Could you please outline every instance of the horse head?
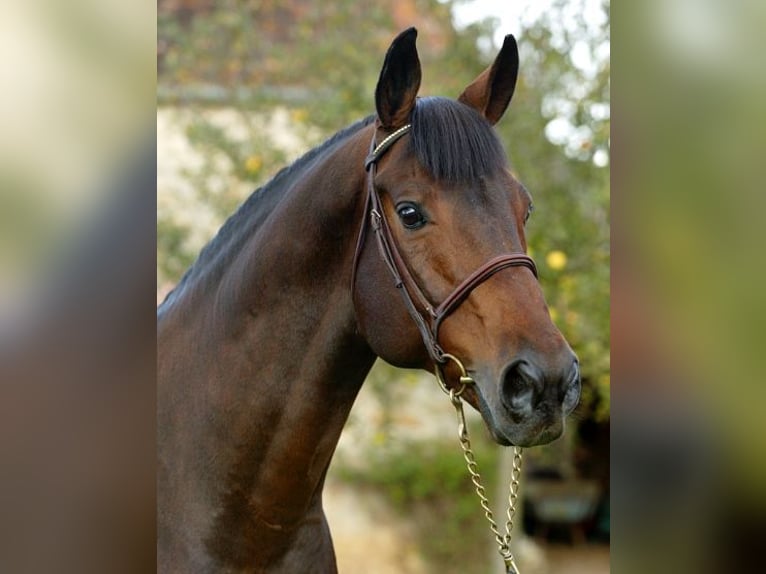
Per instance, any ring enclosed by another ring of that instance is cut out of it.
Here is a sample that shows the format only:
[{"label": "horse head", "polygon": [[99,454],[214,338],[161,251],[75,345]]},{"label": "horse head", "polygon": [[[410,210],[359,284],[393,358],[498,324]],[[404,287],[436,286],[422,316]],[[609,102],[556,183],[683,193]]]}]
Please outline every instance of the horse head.
[{"label": "horse head", "polygon": [[502,117],[514,93],[519,61],[516,40],[509,34],[494,62],[455,99],[417,97],[422,74],[415,44],[416,30],[410,29],[399,35],[389,47],[375,93],[377,120],[368,163],[368,201],[354,263],[353,293],[358,329],[374,352],[393,365],[431,370],[442,364],[448,381],[457,381],[462,364],[475,384],[469,385],[461,396],[479,411],[496,442],[506,445],[529,446],[552,441],[563,433],[564,419],[576,405],[581,391],[578,360],[550,317],[532,260],[526,254],[525,226],[532,209],[531,195],[510,171],[503,147],[492,126]]}]

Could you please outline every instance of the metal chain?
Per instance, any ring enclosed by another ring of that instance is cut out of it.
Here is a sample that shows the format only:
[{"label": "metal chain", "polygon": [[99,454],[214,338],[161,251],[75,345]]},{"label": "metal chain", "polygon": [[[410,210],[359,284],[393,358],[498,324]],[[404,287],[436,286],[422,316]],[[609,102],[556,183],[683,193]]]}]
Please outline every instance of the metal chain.
[{"label": "metal chain", "polygon": [[461,396],[467,385],[474,382],[466,373],[464,366],[457,358],[445,353],[445,358],[452,360],[456,363],[461,371],[460,382],[461,386],[456,390],[447,387],[441,367],[437,365],[436,372],[437,379],[442,389],[449,397],[452,404],[456,411],[458,422],[458,436],[467,468],[486,519],[498,545],[498,551],[503,559],[507,574],[520,574],[510,547],[519,488],[522,462],[522,448],[514,445],[514,450],[511,477],[506,515],[505,533],[501,534],[493,513],[478,471],[478,466],[472,449],[465,417]]}]

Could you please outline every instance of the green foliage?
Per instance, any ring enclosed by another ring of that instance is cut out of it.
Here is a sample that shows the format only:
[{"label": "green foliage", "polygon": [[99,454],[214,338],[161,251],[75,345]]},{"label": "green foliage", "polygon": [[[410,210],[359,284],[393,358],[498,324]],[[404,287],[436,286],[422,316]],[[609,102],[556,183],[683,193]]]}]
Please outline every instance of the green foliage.
[{"label": "green foliage", "polygon": [[[283,105],[306,107],[313,124],[332,132],[373,111],[373,94],[385,51],[394,35],[400,31],[394,23],[388,6],[375,0],[340,0],[336,2],[309,3],[284,0],[273,2],[224,0],[207,10],[188,15],[168,11],[161,1],[158,22],[160,99],[162,103],[190,104],[201,96],[247,108]],[[414,18],[421,23],[420,44],[432,46],[421,53],[424,70],[432,70],[424,77],[423,88],[431,93],[459,94],[463,87],[460,75],[437,73],[441,69],[475,69],[479,66],[477,40],[491,32],[489,23],[475,24],[458,34],[453,26],[449,1],[421,0],[414,3]]]},{"label": "green foliage", "polygon": [[[386,444],[370,452],[361,468],[340,460],[334,463],[333,472],[335,477],[359,488],[368,488],[372,491],[383,494],[402,515],[412,520],[416,527],[417,543],[427,562],[443,573],[470,573],[483,574],[489,570],[488,557],[488,529],[457,442],[453,440]],[[484,485],[489,493],[493,493],[497,482],[498,449],[487,442],[483,428],[471,428],[477,461]],[[453,542],[460,540],[459,546]]]},{"label": "green foliage", "polygon": [[367,485],[375,487],[376,491],[385,492],[398,509],[406,511],[411,504],[418,502],[438,502],[446,497],[459,496],[467,490],[469,478],[456,441],[442,442],[420,442],[399,443],[382,446],[370,453],[363,469],[355,469],[349,466],[340,466],[337,476],[356,485]]},{"label": "green foliage", "polygon": [[177,281],[194,261],[196,255],[185,247],[185,241],[188,234],[188,229],[174,221],[172,218],[164,216],[158,213],[157,226],[157,250],[164,256],[158,257],[158,287],[169,278],[173,278]]},{"label": "green foliage", "polygon": [[187,128],[186,133],[188,140],[195,149],[199,151],[204,162],[193,170],[187,170],[185,174],[199,192],[201,201],[212,207],[217,218],[223,220],[232,214],[252,190],[245,182],[252,182],[252,186],[259,186],[266,182],[280,166],[285,164],[286,154],[274,145],[267,136],[263,135],[262,130],[251,114],[241,111],[233,113],[236,128],[244,131],[244,135],[234,139],[225,125],[221,125],[206,117],[197,117]]}]

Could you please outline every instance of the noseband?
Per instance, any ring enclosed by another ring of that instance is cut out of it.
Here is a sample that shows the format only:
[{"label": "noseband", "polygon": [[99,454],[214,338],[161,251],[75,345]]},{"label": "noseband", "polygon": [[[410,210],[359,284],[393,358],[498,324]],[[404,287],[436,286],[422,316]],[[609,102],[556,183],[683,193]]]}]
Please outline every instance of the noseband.
[{"label": "noseband", "polygon": [[374,180],[377,162],[400,138],[410,131],[412,125],[408,124],[392,133],[376,145],[374,132],[371,143],[369,154],[364,162],[367,173],[367,194],[364,212],[364,220],[361,227],[357,242],[352,271],[352,297],[355,289],[356,274],[360,256],[365,240],[368,221],[375,233],[380,254],[393,278],[408,311],[418,328],[426,348],[432,360],[437,364],[444,364],[451,356],[444,351],[438,342],[438,331],[445,318],[455,311],[474,289],[500,270],[511,267],[527,266],[537,278],[537,270],[534,261],[523,253],[510,253],[497,256],[486,262],[467,277],[438,305],[433,305],[426,296],[411,274],[394,241]]}]

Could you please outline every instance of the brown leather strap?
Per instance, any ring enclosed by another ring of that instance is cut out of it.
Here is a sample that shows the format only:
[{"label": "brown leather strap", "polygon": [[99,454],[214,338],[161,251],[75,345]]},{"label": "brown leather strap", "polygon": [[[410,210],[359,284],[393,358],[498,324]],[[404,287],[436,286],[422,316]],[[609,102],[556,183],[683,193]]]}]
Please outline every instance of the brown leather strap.
[{"label": "brown leather strap", "polygon": [[368,220],[375,233],[379,252],[394,280],[395,287],[399,290],[408,312],[416,324],[430,357],[437,363],[445,363],[444,352],[438,342],[438,331],[443,320],[453,312],[469,295],[478,286],[500,270],[510,267],[525,266],[537,277],[537,271],[534,261],[523,253],[512,253],[500,255],[485,263],[460,283],[437,308],[432,305],[415,280],[398,250],[387,222],[381,201],[374,182],[377,161],[394,143],[409,131],[410,126],[406,125],[385,138],[377,146],[375,135],[379,126],[377,122],[370,146],[370,151],[365,161],[365,168],[367,172],[367,196],[365,200],[364,215],[355,250],[352,272],[352,298],[355,292],[357,270],[359,259],[365,243]]},{"label": "brown leather strap", "polygon": [[442,321],[460,305],[468,296],[470,292],[496,272],[509,267],[522,266],[529,268],[536,278],[538,276],[536,266],[533,260],[525,254],[513,253],[498,256],[490,260],[475,271],[460,284],[436,309],[433,330],[434,334],[438,334],[438,329]]}]

